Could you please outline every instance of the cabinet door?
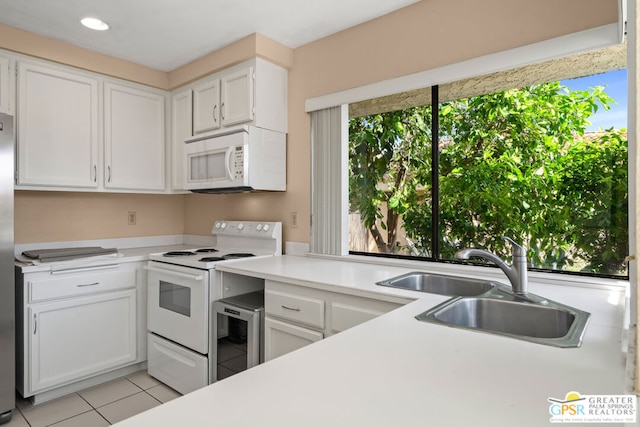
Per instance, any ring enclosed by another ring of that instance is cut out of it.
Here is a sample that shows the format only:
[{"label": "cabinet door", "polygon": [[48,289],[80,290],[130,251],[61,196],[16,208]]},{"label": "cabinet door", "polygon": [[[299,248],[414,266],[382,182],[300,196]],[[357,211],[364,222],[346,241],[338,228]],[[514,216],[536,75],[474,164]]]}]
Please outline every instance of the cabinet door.
[{"label": "cabinet door", "polygon": [[165,187],[165,178],[164,95],[157,93],[109,83],[105,84],[105,188],[118,189],[162,191]]},{"label": "cabinet door", "polygon": [[193,133],[195,134],[209,131],[220,128],[221,124],[220,119],[220,81],[216,79],[194,88],[193,93],[194,112],[193,115]]},{"label": "cabinet door", "polygon": [[254,116],[254,78],[253,67],[249,67],[233,73],[231,73],[221,78],[221,112],[222,124],[225,126],[241,123],[253,120]]},{"label": "cabinet door", "polygon": [[322,333],[266,317],[265,320],[265,361],[268,361],[312,343],[319,341],[323,339]]},{"label": "cabinet door", "polygon": [[0,57],[0,113],[11,114],[9,99],[10,99],[9,86],[9,59],[4,57]]},{"label": "cabinet door", "polygon": [[30,185],[93,188],[97,188],[98,120],[98,83],[96,79],[83,75],[27,63],[19,63],[18,89],[17,140],[18,185]]},{"label": "cabinet door", "polygon": [[75,298],[57,302],[36,304],[29,307],[29,332],[30,336],[29,361],[31,393],[33,393],[80,379],[135,361],[136,357],[136,289],[101,294],[80,298]]},{"label": "cabinet door", "polygon": [[192,120],[193,100],[192,90],[186,90],[172,96],[172,169],[172,189],[176,190],[180,190],[184,189],[183,168],[183,148],[185,139],[192,136],[193,132]]},{"label": "cabinet door", "polygon": [[329,333],[334,334],[345,330],[375,318],[392,310],[401,306],[400,304],[363,298],[348,296],[339,296],[339,300],[330,302],[330,310],[331,328]]}]

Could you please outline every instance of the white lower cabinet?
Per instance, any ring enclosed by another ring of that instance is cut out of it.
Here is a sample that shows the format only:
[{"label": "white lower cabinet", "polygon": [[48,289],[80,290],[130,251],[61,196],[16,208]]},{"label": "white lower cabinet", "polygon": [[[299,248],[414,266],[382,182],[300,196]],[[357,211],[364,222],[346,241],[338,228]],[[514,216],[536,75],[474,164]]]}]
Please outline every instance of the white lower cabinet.
[{"label": "white lower cabinet", "polygon": [[147,293],[138,277],[142,278],[140,263],[129,263],[121,265],[81,268],[67,272],[35,272],[22,274],[18,267],[16,277],[16,387],[23,397],[39,396],[54,393],[60,388],[146,360],[146,336],[139,331],[146,329],[146,313],[140,303]]},{"label": "white lower cabinet", "polygon": [[298,349],[315,342],[322,340],[325,336],[320,332],[292,324],[266,317],[265,322],[265,361],[271,360],[280,356]]},{"label": "white lower cabinet", "polygon": [[403,305],[404,304],[384,300],[321,290],[317,288],[296,285],[282,282],[265,280],[265,361],[275,358],[372,319]]},{"label": "white lower cabinet", "polygon": [[127,290],[90,296],[63,301],[39,304],[29,308],[29,338],[30,389],[34,393],[62,383],[70,382],[94,373],[123,365],[136,360],[136,289]]}]

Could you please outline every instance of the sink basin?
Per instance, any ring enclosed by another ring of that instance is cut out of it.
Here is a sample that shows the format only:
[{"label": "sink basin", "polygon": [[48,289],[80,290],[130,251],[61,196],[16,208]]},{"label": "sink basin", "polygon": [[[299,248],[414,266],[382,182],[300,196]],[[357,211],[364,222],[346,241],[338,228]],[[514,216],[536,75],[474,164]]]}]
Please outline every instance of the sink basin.
[{"label": "sink basin", "polygon": [[485,293],[494,288],[494,284],[488,281],[462,278],[450,276],[420,272],[413,272],[375,283],[378,285],[411,290],[442,295],[453,296],[477,296]]},{"label": "sink basin", "polygon": [[417,316],[418,320],[450,326],[486,332],[503,335],[532,342],[560,347],[579,347],[589,318],[589,313],[551,301],[544,305],[518,301],[512,294],[497,289],[481,297],[455,298],[445,302]]}]

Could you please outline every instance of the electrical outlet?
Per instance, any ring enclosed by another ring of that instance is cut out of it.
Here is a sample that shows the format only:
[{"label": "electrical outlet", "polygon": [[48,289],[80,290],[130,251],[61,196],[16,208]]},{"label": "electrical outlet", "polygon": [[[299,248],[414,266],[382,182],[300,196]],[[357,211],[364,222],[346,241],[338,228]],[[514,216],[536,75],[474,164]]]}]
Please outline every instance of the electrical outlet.
[{"label": "electrical outlet", "polygon": [[137,212],[135,211],[129,211],[128,214],[128,225],[136,225],[137,216]]},{"label": "electrical outlet", "polygon": [[298,226],[298,212],[291,212],[291,228],[297,228]]}]

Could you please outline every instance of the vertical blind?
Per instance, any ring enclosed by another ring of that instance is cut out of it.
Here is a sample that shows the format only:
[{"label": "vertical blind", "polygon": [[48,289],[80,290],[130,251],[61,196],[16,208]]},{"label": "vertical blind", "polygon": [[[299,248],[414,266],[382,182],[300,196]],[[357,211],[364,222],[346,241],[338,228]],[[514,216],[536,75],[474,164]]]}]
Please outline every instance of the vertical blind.
[{"label": "vertical blind", "polygon": [[337,255],[346,255],[348,251],[348,211],[346,207],[348,203],[348,144],[342,142],[348,140],[348,105],[344,105],[311,112],[311,213],[312,217],[311,234],[311,252],[316,254]]}]

